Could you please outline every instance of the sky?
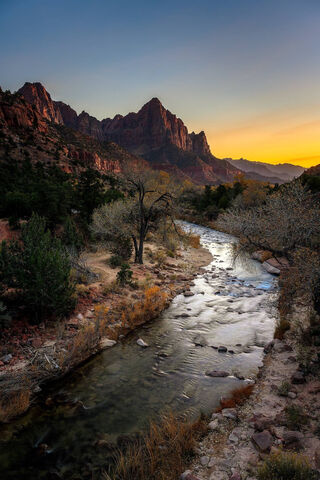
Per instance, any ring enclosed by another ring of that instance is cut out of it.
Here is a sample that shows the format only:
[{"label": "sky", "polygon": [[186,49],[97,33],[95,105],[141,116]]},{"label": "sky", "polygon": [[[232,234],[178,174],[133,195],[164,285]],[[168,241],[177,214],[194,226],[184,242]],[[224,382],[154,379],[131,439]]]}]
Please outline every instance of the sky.
[{"label": "sky", "polygon": [[320,163],[320,0],[55,0],[0,0],[0,84],[3,89],[17,90],[26,81],[40,81],[56,100],[64,101],[80,112],[84,110],[100,119],[139,110],[143,104],[156,95],[165,107],[182,119],[190,131],[205,131],[213,154],[219,157],[246,158],[250,160],[277,163],[289,162],[307,167]]}]

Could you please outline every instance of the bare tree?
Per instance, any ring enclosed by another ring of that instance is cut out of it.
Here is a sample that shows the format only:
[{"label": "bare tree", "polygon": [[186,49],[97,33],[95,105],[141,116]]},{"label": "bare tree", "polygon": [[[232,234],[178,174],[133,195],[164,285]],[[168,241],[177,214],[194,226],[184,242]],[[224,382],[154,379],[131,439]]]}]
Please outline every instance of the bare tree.
[{"label": "bare tree", "polygon": [[217,225],[221,228],[239,237],[241,244],[252,250],[256,249],[269,250],[275,256],[283,256],[290,260],[295,250],[302,247],[313,248],[315,242],[319,241],[320,231],[320,225],[319,206],[312,194],[305,189],[299,181],[284,186],[274,194],[267,196],[265,203],[255,208],[244,209],[231,209],[220,216]]},{"label": "bare tree", "polygon": [[160,220],[166,217],[172,217],[172,211],[173,207],[170,177],[160,172],[154,172],[149,170],[143,171],[140,169],[132,172],[125,172],[124,176],[124,180],[128,194],[126,199],[117,201],[110,205],[105,205],[96,210],[93,215],[92,231],[97,235],[107,240],[115,240],[120,237],[130,237],[133,243],[135,254],[135,262],[142,264],[143,262],[144,243],[148,232],[157,228]]}]

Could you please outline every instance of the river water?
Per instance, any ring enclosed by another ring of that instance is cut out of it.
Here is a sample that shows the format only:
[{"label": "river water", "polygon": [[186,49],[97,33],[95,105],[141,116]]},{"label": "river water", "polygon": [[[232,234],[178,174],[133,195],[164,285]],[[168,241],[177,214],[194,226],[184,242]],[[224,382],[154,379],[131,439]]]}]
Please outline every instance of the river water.
[{"label": "river water", "polygon": [[[231,390],[247,383],[255,376],[263,358],[263,346],[273,338],[276,311],[273,305],[277,294],[275,278],[264,270],[258,262],[249,259],[232,263],[232,244],[237,240],[229,235],[196,225],[188,224],[201,238],[202,245],[210,250],[214,260],[197,277],[191,290],[195,295],[189,297],[177,296],[168,308],[155,321],[140,328],[114,347],[101,353],[66,378],[50,387],[45,393],[46,397],[56,395],[56,400],[51,406],[41,402],[20,419],[0,431],[0,479],[97,479],[113,451],[113,446],[126,440],[126,436],[142,430],[151,418],[157,418],[161,412],[171,410],[192,419],[198,416],[200,412],[209,413],[218,405],[221,396],[226,396]],[[224,370],[230,374],[224,378],[212,378],[204,373],[209,370]],[[148,343],[149,348],[142,348],[135,343],[138,337]],[[218,352],[218,346],[225,346],[228,351],[224,353]],[[41,444],[47,444],[45,455],[42,450]]]}]

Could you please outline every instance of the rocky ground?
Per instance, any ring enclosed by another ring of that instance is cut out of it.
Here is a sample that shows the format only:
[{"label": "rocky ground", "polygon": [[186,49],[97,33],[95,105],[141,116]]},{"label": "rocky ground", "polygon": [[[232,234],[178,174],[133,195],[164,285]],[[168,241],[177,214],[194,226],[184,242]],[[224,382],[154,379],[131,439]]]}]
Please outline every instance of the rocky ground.
[{"label": "rocky ground", "polygon": [[[190,469],[182,474],[181,480],[255,480],[259,463],[271,453],[281,450],[297,451],[308,458],[312,467],[320,472],[320,386],[319,373],[320,369],[318,353],[316,347],[303,347],[292,332],[283,341],[275,340],[267,346],[264,364],[259,373],[253,393],[243,406],[236,408],[225,408],[219,413],[213,413],[208,427],[209,433],[198,446],[196,459]],[[306,364],[310,373],[306,374]]]}]

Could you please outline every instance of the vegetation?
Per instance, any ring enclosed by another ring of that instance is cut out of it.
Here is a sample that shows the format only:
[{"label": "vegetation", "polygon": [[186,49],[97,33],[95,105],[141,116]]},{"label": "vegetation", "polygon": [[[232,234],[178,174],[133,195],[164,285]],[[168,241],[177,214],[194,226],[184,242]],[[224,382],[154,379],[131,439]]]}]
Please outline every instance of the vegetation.
[{"label": "vegetation", "polygon": [[317,307],[319,295],[320,273],[320,252],[319,248],[320,228],[319,203],[318,197],[303,186],[301,182],[297,181],[283,186],[272,194],[267,196],[264,202],[260,205],[246,209],[235,207],[221,215],[218,221],[218,226],[238,236],[240,240],[240,247],[249,251],[264,250],[271,252],[274,258],[286,257],[291,267],[283,273],[281,279],[280,314],[288,314],[293,297],[303,297],[308,305],[312,303]]},{"label": "vegetation", "polygon": [[258,480],[316,480],[318,477],[315,471],[313,471],[307,459],[304,457],[295,453],[284,453],[280,452],[268,456],[258,471]]},{"label": "vegetation", "polygon": [[172,196],[169,183],[163,180],[168,178],[159,173],[153,172],[137,171],[126,174],[124,179],[128,195],[126,199],[116,201],[110,206],[105,205],[95,210],[91,227],[92,231],[100,240],[117,244],[133,244],[135,255],[135,263],[143,263],[144,244],[148,233],[157,230],[160,221],[166,217],[171,217],[172,211]]},{"label": "vegetation", "polygon": [[[19,162],[9,159],[0,163],[0,218],[8,218],[12,227],[19,227],[19,220],[28,220],[34,212],[45,218],[48,228],[52,229],[57,225],[62,224],[77,211],[80,225],[85,229],[90,222],[93,210],[104,203],[112,201],[124,195],[116,187],[116,182],[112,177],[103,175],[92,169],[85,169],[76,177],[65,172],[57,166],[46,166],[42,163],[32,164],[30,160]],[[107,183],[112,187],[107,189]]]},{"label": "vegetation", "polygon": [[74,287],[70,277],[70,260],[67,252],[60,240],[54,237],[46,227],[45,219],[34,214],[28,223],[22,225],[21,242],[13,241],[9,243],[2,242],[0,252],[0,281],[4,290],[13,288],[21,302],[33,313],[35,322],[40,321],[46,315],[63,316],[72,310],[75,304]]},{"label": "vegetation", "polygon": [[193,423],[177,419],[173,414],[162,415],[159,423],[151,422],[147,433],[140,439],[129,445],[124,452],[119,452],[116,458],[114,472],[105,475],[105,480],[176,480],[187,467],[194,453],[197,442],[205,432],[207,428],[205,419],[201,418]]}]

